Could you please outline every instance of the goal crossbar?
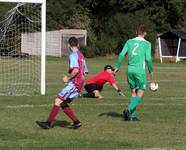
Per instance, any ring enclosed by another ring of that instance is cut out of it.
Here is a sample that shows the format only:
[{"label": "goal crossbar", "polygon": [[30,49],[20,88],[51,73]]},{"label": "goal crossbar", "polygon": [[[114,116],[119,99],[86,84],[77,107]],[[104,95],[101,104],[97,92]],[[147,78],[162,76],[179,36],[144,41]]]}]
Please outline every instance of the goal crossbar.
[{"label": "goal crossbar", "polygon": [[0,0],[0,2],[5,2],[18,3],[46,3],[46,0]]}]

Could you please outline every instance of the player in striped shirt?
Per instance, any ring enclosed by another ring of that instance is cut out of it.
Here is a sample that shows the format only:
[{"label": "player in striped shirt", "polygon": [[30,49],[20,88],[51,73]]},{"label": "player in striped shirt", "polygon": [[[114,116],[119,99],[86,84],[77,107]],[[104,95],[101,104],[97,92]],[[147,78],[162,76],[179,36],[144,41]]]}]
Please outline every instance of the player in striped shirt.
[{"label": "player in striped shirt", "polygon": [[47,121],[43,122],[39,121],[36,121],[36,124],[40,126],[40,127],[44,129],[48,129],[53,126],[52,125],[52,124],[60,109],[60,107],[61,107],[63,111],[73,122],[72,127],[75,129],[80,127],[81,125],[81,123],[69,105],[69,104],[74,98],[78,97],[79,94],[83,86],[84,80],[85,75],[89,72],[88,71],[83,54],[81,52],[79,49],[78,39],[74,37],[71,37],[68,42],[69,44],[69,46],[72,52],[69,57],[69,71],[67,75],[64,75],[63,80],[66,85],[56,97],[54,105],[53,105],[50,113],[49,114]]}]

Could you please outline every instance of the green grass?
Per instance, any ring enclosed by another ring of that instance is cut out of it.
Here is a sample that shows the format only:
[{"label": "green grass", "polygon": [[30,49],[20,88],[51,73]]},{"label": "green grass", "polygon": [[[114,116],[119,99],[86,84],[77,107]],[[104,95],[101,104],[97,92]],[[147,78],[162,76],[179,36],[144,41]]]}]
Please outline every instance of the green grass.
[{"label": "green grass", "polygon": [[[5,150],[61,150],[66,149],[71,150],[87,150],[92,149],[99,150],[122,149],[140,149],[138,150],[156,148],[167,149],[186,149],[186,108],[186,96],[185,92],[186,86],[186,62],[174,63],[162,63],[154,62],[154,67],[155,77],[159,84],[160,89],[156,92],[146,91],[143,100],[137,109],[138,117],[142,120],[139,122],[126,122],[121,119],[123,108],[126,107],[129,101],[130,92],[125,79],[126,63],[123,64],[119,73],[116,79],[118,84],[125,93],[126,97],[120,97],[109,85],[105,85],[102,95],[104,96],[104,100],[88,99],[76,99],[72,104],[73,109],[81,121],[83,126],[79,129],[75,130],[64,127],[71,122],[64,114],[61,110],[57,117],[57,126],[49,130],[43,130],[36,126],[35,121],[38,120],[44,120],[47,118],[51,105],[54,101],[56,95],[63,86],[62,79],[62,74],[67,71],[68,60],[65,58],[53,58],[51,57],[47,59],[47,92],[46,96],[0,96],[0,116],[1,120],[0,127],[0,149]],[[103,70],[103,66],[106,64],[115,64],[117,58],[108,58],[98,57],[100,58],[88,59],[86,60],[90,71],[88,78]]]}]

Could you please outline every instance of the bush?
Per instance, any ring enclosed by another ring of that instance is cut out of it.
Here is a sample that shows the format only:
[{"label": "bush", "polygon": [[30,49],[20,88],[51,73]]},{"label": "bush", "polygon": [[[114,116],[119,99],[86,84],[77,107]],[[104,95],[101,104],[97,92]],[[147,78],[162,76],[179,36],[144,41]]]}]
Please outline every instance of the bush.
[{"label": "bush", "polygon": [[102,39],[96,42],[96,45],[98,52],[97,51],[98,55],[103,56],[105,56],[107,54],[111,54],[115,53],[115,49],[116,49],[118,45],[117,38],[112,38],[108,35],[105,34],[102,38]]},{"label": "bush", "polygon": [[[148,33],[146,39],[150,41],[152,43],[153,49],[152,49],[154,54],[154,43],[156,36],[155,26],[154,25],[147,14],[145,14],[144,10],[140,10],[142,11],[137,11],[134,13],[129,13],[125,14],[121,13],[117,13],[115,16],[111,17],[110,18],[106,23],[104,30],[104,34],[105,32],[108,36],[109,37],[115,37],[115,40],[119,41],[116,47],[121,47],[129,38],[133,38],[137,35],[135,33],[136,29],[139,25],[140,24],[144,24],[146,25],[148,29]],[[117,48],[115,49],[117,50]],[[115,52],[117,53],[119,52]]]},{"label": "bush", "polygon": [[92,58],[96,56],[96,52],[95,48],[88,46],[84,46],[86,47],[81,47],[80,49],[82,53],[83,53],[86,58]]}]

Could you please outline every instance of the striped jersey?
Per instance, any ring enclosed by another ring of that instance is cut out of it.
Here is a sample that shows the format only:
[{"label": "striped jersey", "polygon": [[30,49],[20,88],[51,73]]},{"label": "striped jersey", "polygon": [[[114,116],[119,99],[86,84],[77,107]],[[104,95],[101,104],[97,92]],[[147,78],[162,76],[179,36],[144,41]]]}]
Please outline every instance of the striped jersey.
[{"label": "striped jersey", "polygon": [[71,79],[71,80],[79,91],[81,91],[81,90],[83,86],[84,80],[86,73],[88,73],[88,69],[86,64],[85,59],[81,51],[77,49],[77,50],[74,51],[70,54],[69,59],[69,69],[68,73],[70,74],[74,68],[78,68],[78,72],[76,76]]}]

